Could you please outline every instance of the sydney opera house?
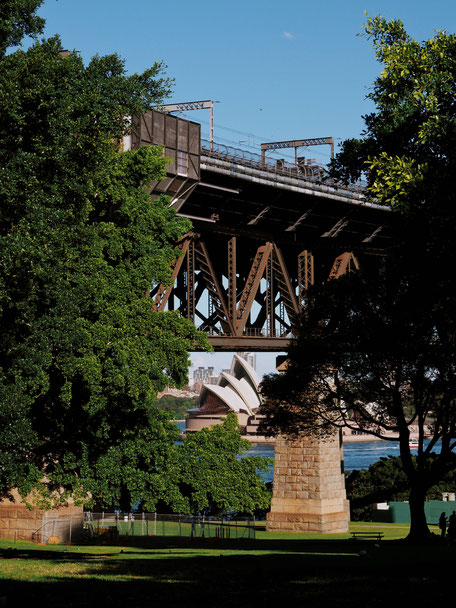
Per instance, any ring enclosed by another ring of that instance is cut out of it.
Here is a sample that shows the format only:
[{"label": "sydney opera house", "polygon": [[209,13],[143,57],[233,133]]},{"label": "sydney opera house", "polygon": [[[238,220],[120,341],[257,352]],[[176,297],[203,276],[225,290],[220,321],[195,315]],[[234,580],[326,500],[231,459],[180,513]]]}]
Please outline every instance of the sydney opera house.
[{"label": "sydney opera house", "polygon": [[242,430],[246,435],[255,434],[259,423],[258,410],[262,401],[259,390],[260,379],[255,370],[243,357],[235,353],[230,371],[221,373],[216,384],[204,384],[200,396],[200,403],[198,408],[189,410],[186,422],[186,432],[194,432],[206,427],[221,424],[226,416],[231,412],[235,413]]}]

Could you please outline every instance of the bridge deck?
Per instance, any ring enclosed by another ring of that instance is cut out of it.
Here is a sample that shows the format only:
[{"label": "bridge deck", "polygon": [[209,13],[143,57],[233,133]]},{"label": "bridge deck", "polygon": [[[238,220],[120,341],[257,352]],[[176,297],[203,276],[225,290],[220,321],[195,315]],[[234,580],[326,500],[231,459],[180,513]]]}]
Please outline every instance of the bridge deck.
[{"label": "bridge deck", "polygon": [[143,117],[132,136],[132,146],[161,145],[173,163],[168,167],[167,178],[151,185],[153,197],[167,193],[176,212],[191,219],[194,230],[181,242],[182,255],[173,269],[174,283],[172,288],[156,287],[150,294],[157,310],[174,309],[208,334],[215,349],[226,351],[236,350],[281,351],[286,349],[300,313],[305,308],[308,286],[336,277],[360,264],[367,272],[377,264],[377,255],[383,255],[393,243],[393,214],[387,208],[368,201],[363,185],[343,186],[328,179],[324,167],[302,159],[296,164],[271,159],[240,149],[200,139],[200,125],[174,116],[154,112]]}]

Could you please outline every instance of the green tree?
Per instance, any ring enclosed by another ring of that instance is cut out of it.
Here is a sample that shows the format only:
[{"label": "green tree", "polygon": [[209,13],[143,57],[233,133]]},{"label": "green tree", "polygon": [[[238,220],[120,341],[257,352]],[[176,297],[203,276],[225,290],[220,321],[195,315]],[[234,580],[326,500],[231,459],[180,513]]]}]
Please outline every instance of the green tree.
[{"label": "green tree", "polygon": [[[356,470],[348,473],[346,480],[347,497],[350,501],[351,517],[352,521],[371,521],[371,507],[372,503],[395,501],[404,501],[408,500],[410,490],[408,479],[403,469],[401,458],[397,456],[388,456],[373,464],[366,470]],[[451,471],[443,477],[439,483],[428,489],[427,500],[442,500],[442,492],[454,492],[456,488],[455,472]]]},{"label": "green tree", "polygon": [[[159,62],[143,73],[127,76],[123,61],[117,56],[95,57],[86,66],[76,52],[63,56],[59,37],[34,43],[27,51],[4,52],[10,44],[18,45],[23,34],[38,35],[44,23],[34,14],[41,1],[9,0],[0,7],[0,35],[4,46],[0,56],[0,261],[0,321],[2,329],[0,348],[0,493],[17,486],[24,495],[37,486],[47,499],[63,500],[69,491],[83,499],[89,489],[99,500],[116,495],[114,489],[97,490],[93,480],[119,479],[115,455],[124,460],[131,454],[138,454],[137,478],[148,474],[150,455],[139,458],[140,446],[159,435],[167,445],[173,442],[174,434],[153,408],[157,392],[167,385],[183,385],[187,378],[189,350],[207,343],[191,324],[174,313],[155,313],[147,296],[151,285],[170,281],[169,264],[175,257],[174,245],[190,227],[186,220],[176,217],[164,197],[152,202],[146,190],[149,181],[165,176],[166,161],[159,148],[145,147],[137,151],[121,152],[120,143],[131,127],[131,119],[163,99],[172,83],[162,75],[163,67]],[[134,501],[133,479],[127,484]]]},{"label": "green tree", "polygon": [[408,480],[403,470],[400,457],[391,456],[387,458],[382,458],[377,462],[371,465],[368,470],[356,470],[349,473],[346,478],[346,485],[347,497],[350,502],[351,521],[371,521],[371,507],[373,503],[408,500],[409,490]]},{"label": "green tree", "polygon": [[[143,425],[138,424],[136,428],[125,433],[123,440],[107,447],[94,463],[87,460],[87,469],[82,468],[84,472],[84,492],[91,492],[93,509],[105,509],[129,512],[134,506],[140,504],[143,511],[153,512],[159,510],[164,503],[172,512],[181,513],[187,510],[187,502],[181,494],[179,452],[176,443],[179,438],[179,430],[176,425],[169,421],[166,414],[154,408]],[[61,471],[63,481],[66,471],[70,471],[70,484],[74,463],[64,461]]]},{"label": "green tree", "polygon": [[[448,334],[440,316],[410,283],[403,282],[392,254],[376,275],[344,277],[313,290],[308,307],[298,328],[299,336],[288,350],[289,364],[285,374],[268,376],[263,382],[262,389],[268,400],[264,407],[269,431],[302,432],[326,435],[337,427],[363,431],[386,440],[399,440],[402,463],[410,491],[411,537],[422,538],[428,534],[424,510],[424,502],[429,489],[456,466],[455,453],[456,419],[455,396],[456,362],[454,336]],[[419,443],[417,457],[413,458],[409,444],[411,427],[418,429]],[[431,454],[440,440],[440,453],[437,458]],[[429,443],[424,444],[425,433],[430,435]]]},{"label": "green tree", "polygon": [[201,430],[196,433],[188,434],[183,443],[179,448],[180,476],[180,489],[187,503],[187,510],[191,513],[219,514],[229,511],[252,514],[257,510],[266,510],[270,503],[270,494],[258,471],[267,472],[271,463],[270,459],[257,456],[245,456],[250,444],[239,434],[239,427],[235,414],[229,414],[223,424]]},{"label": "green tree", "polygon": [[25,35],[35,37],[41,33],[45,24],[44,20],[36,15],[35,11],[43,4],[43,0],[3,0],[0,6],[0,56],[4,55],[9,47],[20,45]]},{"label": "green tree", "polygon": [[[332,169],[332,176],[347,182],[367,172],[369,197],[391,208],[395,229],[395,244],[378,265],[377,272],[339,279],[316,289],[298,330],[299,338],[289,351],[291,365],[283,378],[268,378],[263,389],[269,397],[270,427],[306,429],[324,433],[336,425],[362,429],[383,438],[386,431],[393,431],[400,440],[400,457],[410,490],[411,525],[409,538],[421,539],[429,535],[424,512],[424,500],[429,489],[455,467],[456,410],[455,303],[454,277],[448,271],[448,262],[456,255],[454,231],[456,205],[453,183],[455,171],[454,139],[456,134],[456,37],[439,31],[431,40],[419,43],[408,36],[401,22],[375,17],[368,20],[365,29],[384,68],[368,96],[375,103],[376,111],[365,117],[366,128],[361,138],[345,141]],[[419,447],[417,457],[413,459],[408,443],[411,425],[419,427]],[[440,439],[442,452],[435,458],[431,453]],[[423,444],[425,432],[431,432],[429,445]]]},{"label": "green tree", "polygon": [[174,417],[184,417],[189,409],[197,408],[199,403],[199,396],[189,397],[191,398],[183,397],[176,397],[169,394],[165,394],[155,404],[157,408],[163,411],[169,412],[170,415]]}]

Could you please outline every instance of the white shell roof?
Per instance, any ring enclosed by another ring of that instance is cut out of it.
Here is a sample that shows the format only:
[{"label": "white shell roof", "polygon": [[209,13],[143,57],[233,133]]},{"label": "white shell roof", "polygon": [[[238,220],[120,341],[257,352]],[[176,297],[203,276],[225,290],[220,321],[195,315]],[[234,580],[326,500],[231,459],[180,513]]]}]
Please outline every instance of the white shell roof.
[{"label": "white shell roof", "polygon": [[200,396],[200,403],[204,403],[206,393],[211,392],[221,399],[232,411],[237,412],[243,411],[249,414],[252,414],[251,410],[235,390],[228,386],[223,387],[219,385],[204,384]]},{"label": "white shell roof", "polygon": [[259,407],[260,401],[257,391],[254,390],[249,382],[245,378],[239,379],[234,377],[233,375],[222,372],[219,377],[218,384],[223,387],[228,385],[237,392],[249,409],[251,411]]},{"label": "white shell roof", "polygon": [[245,377],[250,384],[253,390],[258,394],[258,387],[261,381],[260,377],[258,375],[251,365],[247,361],[238,355],[236,353],[233,357],[233,360],[231,370],[231,375],[232,375],[239,379]]}]

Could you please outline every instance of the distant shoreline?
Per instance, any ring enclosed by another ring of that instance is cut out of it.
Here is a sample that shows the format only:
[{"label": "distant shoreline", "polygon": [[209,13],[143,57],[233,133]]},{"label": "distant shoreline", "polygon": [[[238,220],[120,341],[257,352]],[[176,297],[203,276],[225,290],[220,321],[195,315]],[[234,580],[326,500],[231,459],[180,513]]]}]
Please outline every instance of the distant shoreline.
[{"label": "distant shoreline", "polygon": [[[399,441],[399,437],[381,438],[366,434],[359,435],[347,434],[348,435],[342,434],[342,443],[363,443],[370,442],[393,441]],[[254,435],[242,435],[242,438],[253,444],[260,444],[273,445],[275,442],[275,437],[269,437]],[[418,438],[418,433],[411,433],[409,438]],[[182,441],[186,436],[185,432],[181,432],[180,435]],[[174,423],[181,422],[185,422],[185,418],[184,420],[173,420]]]},{"label": "distant shoreline", "polygon": [[[385,441],[398,441],[398,439],[382,439],[374,436],[362,435],[364,436],[350,435],[343,435],[343,443],[355,443]],[[243,435],[243,438],[247,440],[252,443],[259,444],[275,444],[275,438],[273,437],[268,438],[263,436],[255,436]]]},{"label": "distant shoreline", "polygon": [[[381,439],[377,437],[371,436],[354,436],[348,435],[343,437],[343,443],[355,443],[385,441],[389,441],[386,439]],[[275,445],[275,437],[269,437],[249,435],[242,435],[242,438],[245,439],[251,443],[254,444]],[[185,433],[180,433],[181,440],[185,439],[186,435]],[[394,439],[394,441],[398,441],[398,439]]]},{"label": "distant shoreline", "polygon": [[[371,435],[363,434],[365,435],[343,435],[342,443],[355,443],[378,442],[384,442],[399,441],[398,437],[385,438],[381,438]],[[247,439],[249,442],[257,444],[275,444],[275,438],[273,437],[255,436],[243,435],[243,438]],[[418,438],[418,434],[411,433],[410,436],[412,438]]]}]

